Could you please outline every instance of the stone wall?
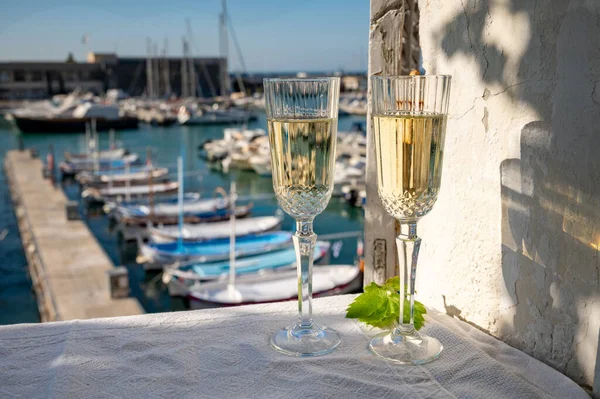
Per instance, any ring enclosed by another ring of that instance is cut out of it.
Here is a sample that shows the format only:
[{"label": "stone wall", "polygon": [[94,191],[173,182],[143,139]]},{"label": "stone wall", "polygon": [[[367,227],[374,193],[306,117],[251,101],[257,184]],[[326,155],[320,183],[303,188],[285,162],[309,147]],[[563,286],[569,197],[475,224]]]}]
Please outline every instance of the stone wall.
[{"label": "stone wall", "polygon": [[535,0],[420,0],[420,39],[425,68],[428,74],[453,74],[453,79],[441,194],[434,210],[418,225],[423,240],[417,285],[419,298],[428,304],[465,320],[552,366],[580,383],[592,385],[600,324],[600,69],[600,4],[597,0],[540,2]]}]

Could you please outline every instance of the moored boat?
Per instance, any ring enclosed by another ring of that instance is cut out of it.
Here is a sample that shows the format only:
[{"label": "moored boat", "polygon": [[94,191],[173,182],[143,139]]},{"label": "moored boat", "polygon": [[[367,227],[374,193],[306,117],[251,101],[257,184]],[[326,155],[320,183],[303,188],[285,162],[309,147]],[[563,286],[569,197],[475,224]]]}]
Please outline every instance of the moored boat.
[{"label": "moored boat", "polygon": [[147,184],[149,178],[152,178],[154,182],[157,179],[166,178],[169,172],[167,168],[135,167],[128,170],[123,169],[111,171],[101,171],[97,172],[85,171],[78,173],[75,178],[80,184],[85,185],[111,184],[116,185],[123,185],[128,183],[136,184],[143,183]]},{"label": "moored boat", "polygon": [[[229,237],[231,233],[231,225],[229,221],[215,222],[208,224],[184,224],[180,235],[179,226],[167,226],[152,228],[148,230],[151,242],[172,242],[178,240],[180,236],[186,241],[204,241],[212,239],[220,239]],[[256,217],[237,220],[235,231],[237,237],[265,232],[274,230],[280,227],[282,219],[276,216],[268,216],[264,217]]]},{"label": "moored boat", "polygon": [[[152,226],[177,225],[179,220],[178,216],[153,216],[149,215],[144,217],[123,217],[119,220],[118,229],[124,239],[128,241],[137,239],[139,237],[143,239],[147,238],[149,233],[148,229]],[[222,209],[200,214],[190,215],[185,215],[183,219],[184,224],[202,224],[206,223],[211,224],[215,222],[225,221],[230,219],[231,213],[229,209]],[[250,213],[252,208],[252,204],[236,207],[235,214],[237,219],[247,217]]]},{"label": "moored boat", "polygon": [[[229,259],[228,261],[205,263],[192,263],[179,266],[168,266],[164,269],[163,276],[163,282],[167,283],[169,288],[169,293],[174,296],[184,296],[188,294],[189,290],[198,286],[201,282],[226,278],[229,272],[230,264]],[[274,270],[278,270],[295,267],[296,257],[294,248],[287,248],[281,250],[244,258],[236,260],[235,265],[236,275],[245,275],[255,273],[262,273]],[[325,257],[330,247],[329,243],[318,241],[315,246],[314,253],[314,262],[318,262]]]},{"label": "moored boat", "polygon": [[[185,241],[181,243],[176,242],[164,243],[139,243],[139,252],[138,263],[148,263],[171,264],[177,262],[188,262],[192,261],[201,262],[210,262],[228,259],[230,255],[230,241],[228,237],[223,239],[216,239],[200,242],[195,242]],[[292,245],[292,233],[280,231],[275,232],[247,235],[239,238],[235,240],[235,248],[236,256],[240,257],[244,257],[272,251]]]},{"label": "moored boat", "polygon": [[99,160],[95,161],[86,159],[85,160],[69,161],[64,161],[59,164],[59,168],[64,176],[71,176],[84,171],[92,171],[97,167],[99,171],[119,170],[124,169],[129,165],[136,164],[139,160],[139,156],[136,154],[129,154],[120,159],[108,160]]},{"label": "moored boat", "polygon": [[60,117],[24,116],[12,115],[14,123],[24,133],[76,133],[85,132],[86,124],[91,122],[93,118],[96,122],[96,127],[97,131],[107,131],[111,129],[118,130],[138,129],[138,119],[133,117],[123,116],[116,119],[95,118],[87,117],[80,118],[76,117]]},{"label": "moored boat", "polygon": [[223,124],[242,124],[257,120],[257,115],[253,112],[235,109],[229,109],[225,110],[219,109],[198,109],[194,110],[193,108],[182,106],[177,116],[178,122],[183,125],[200,125]]},{"label": "moored boat", "polygon": [[261,176],[268,177],[272,176],[272,169],[269,155],[256,155],[251,157],[250,157],[248,161],[255,173]]},{"label": "moored boat", "polygon": [[148,185],[117,186],[118,187],[88,188],[82,191],[81,196],[85,199],[92,199],[99,202],[104,202],[105,199],[117,197],[125,197],[127,196],[136,197],[161,194],[177,192],[178,187],[178,182],[167,182]]},{"label": "moored boat", "polygon": [[[260,275],[254,274],[247,275],[236,278],[235,287],[238,295],[231,296],[228,280],[195,285],[189,290],[188,295],[193,300],[224,306],[276,302],[290,300],[298,297],[298,278],[296,270],[283,270]],[[344,293],[354,280],[359,278],[360,272],[358,267],[351,265],[321,265],[313,268],[312,289],[313,297],[325,296]]]},{"label": "moored boat", "polygon": [[122,148],[117,149],[100,151],[96,154],[92,153],[77,153],[65,152],[64,155],[65,161],[75,162],[81,160],[85,160],[91,162],[93,162],[96,156],[100,160],[104,161],[115,160],[120,159],[127,155],[127,151]]},{"label": "moored boat", "polygon": [[[140,217],[145,217],[151,214],[155,216],[178,216],[180,208],[178,202],[155,202],[151,208],[147,204],[139,205],[120,205],[114,210],[117,217],[121,216]],[[195,199],[187,199],[183,198],[182,208],[184,217],[188,215],[195,215],[202,214],[224,209],[229,205],[229,201],[225,198]]]}]

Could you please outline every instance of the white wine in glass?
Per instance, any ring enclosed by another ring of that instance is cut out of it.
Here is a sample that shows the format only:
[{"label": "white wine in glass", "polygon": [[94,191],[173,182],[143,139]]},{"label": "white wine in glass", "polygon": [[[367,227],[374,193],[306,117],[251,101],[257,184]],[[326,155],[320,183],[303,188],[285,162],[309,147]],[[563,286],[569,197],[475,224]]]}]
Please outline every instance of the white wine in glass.
[{"label": "white wine in glass", "polygon": [[272,154],[272,172],[274,189],[280,205],[285,212],[296,219],[309,218],[321,213],[326,207],[330,200],[333,188],[333,171],[334,167],[337,123],[337,118],[324,119],[269,119],[268,124],[270,143]]},{"label": "white wine in glass", "polygon": [[[451,76],[375,76],[371,78],[372,108],[372,119],[374,131],[378,181],[378,194],[386,211],[401,223],[401,232],[396,241],[398,251],[400,284],[400,315],[397,327],[372,338],[368,348],[376,355],[387,360],[402,364],[423,364],[434,360],[441,354],[443,347],[438,340],[417,331],[414,326],[414,303],[417,263],[421,240],[417,235],[417,221],[433,209],[440,187]],[[404,319],[405,297],[410,296],[409,320]]]},{"label": "white wine in glass", "polygon": [[442,114],[399,112],[391,115],[373,115],[373,123],[377,157],[378,173],[378,193],[387,212],[396,219],[407,221],[411,219],[417,220],[429,212],[436,201],[441,181],[442,146],[443,146],[446,116]]},{"label": "white wine in glass", "polygon": [[333,184],[340,78],[316,78],[312,79],[265,79],[264,83],[271,155],[273,185],[277,200],[281,208],[296,220],[296,232],[293,237],[298,269],[298,319],[295,324],[277,331],[271,336],[270,343],[275,350],[291,356],[320,356],[332,351],[341,343],[341,336],[334,330],[318,325],[312,319],[312,273],[314,250],[317,237],[313,230],[313,219],[324,210],[331,199]]}]

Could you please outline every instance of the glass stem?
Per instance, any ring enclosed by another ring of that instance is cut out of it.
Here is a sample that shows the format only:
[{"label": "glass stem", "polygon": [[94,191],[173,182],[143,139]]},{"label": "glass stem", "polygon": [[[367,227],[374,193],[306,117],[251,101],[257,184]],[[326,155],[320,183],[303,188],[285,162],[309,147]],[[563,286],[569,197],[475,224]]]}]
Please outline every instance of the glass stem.
[{"label": "glass stem", "polygon": [[[401,233],[396,239],[399,260],[400,294],[400,309],[399,324],[395,331],[396,334],[405,335],[415,333],[414,322],[414,302],[415,284],[418,256],[421,243],[421,239],[417,236],[416,223],[410,223],[406,224],[401,224]],[[409,323],[404,323],[405,302],[407,291],[410,296],[410,302]]]},{"label": "glass stem", "polygon": [[293,241],[296,254],[298,278],[298,327],[303,329],[312,327],[313,322],[312,317],[312,272],[314,256],[314,249],[317,237],[313,230],[313,220],[307,220],[297,221],[296,231],[293,237]]}]

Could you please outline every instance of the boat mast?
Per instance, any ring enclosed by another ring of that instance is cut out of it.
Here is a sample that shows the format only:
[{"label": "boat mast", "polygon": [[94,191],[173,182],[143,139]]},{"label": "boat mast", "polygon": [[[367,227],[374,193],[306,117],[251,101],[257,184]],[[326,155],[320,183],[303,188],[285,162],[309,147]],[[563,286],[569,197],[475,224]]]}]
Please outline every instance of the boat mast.
[{"label": "boat mast", "polygon": [[153,82],[154,92],[153,97],[158,98],[160,91],[160,63],[158,55],[158,45],[155,41],[153,44],[153,65],[154,63],[153,71]]},{"label": "boat mast", "polygon": [[229,76],[227,68],[228,52],[228,39],[226,19],[226,0],[222,0],[222,11],[220,15],[220,25],[219,36],[220,56],[224,60],[224,64],[221,69],[221,96],[229,96]]},{"label": "boat mast", "polygon": [[178,169],[178,181],[179,185],[178,190],[178,243],[178,249],[181,251],[183,247],[183,233],[184,213],[183,192],[184,194],[183,167],[183,158],[180,154],[177,161]]},{"label": "boat mast", "polygon": [[188,91],[189,87],[187,70],[188,64],[187,57],[188,59],[188,44],[186,38],[182,36],[183,53],[183,57],[181,61],[181,98],[185,98],[189,96]]},{"label": "boat mast", "polygon": [[236,217],[235,213],[237,196],[236,187],[236,181],[231,182],[229,197],[230,207],[230,214],[231,212],[230,221],[231,228],[230,235],[230,249],[229,280],[227,288],[228,294],[231,299],[241,300],[241,293],[235,288],[236,268]]},{"label": "boat mast", "polygon": [[[233,42],[240,64],[242,72],[247,72],[244,58],[234,29],[226,9],[226,0],[222,0],[222,5],[223,9],[222,13],[225,26],[225,30],[229,29],[232,37]],[[240,71],[236,71],[236,78],[238,85],[240,91],[246,94],[246,91]],[[229,19],[229,24],[226,23]]]},{"label": "boat mast", "polygon": [[164,89],[164,93],[165,97],[169,97],[171,95],[170,74],[169,68],[168,49],[168,39],[166,38],[164,39],[163,56],[163,73]]},{"label": "boat mast", "polygon": [[146,93],[147,97],[152,97],[154,93],[153,84],[153,67],[151,58],[152,48],[151,40],[148,36],[146,39],[146,52],[147,56],[146,61],[146,76],[147,80],[146,87]]},{"label": "boat mast", "polygon": [[190,95],[194,98],[196,98],[197,90],[197,80],[196,76],[195,63],[193,51],[193,37],[191,27],[190,19],[186,17],[186,27],[188,38],[189,44],[188,48],[190,56],[188,60],[189,64],[189,75]]}]

